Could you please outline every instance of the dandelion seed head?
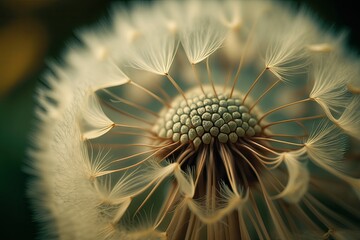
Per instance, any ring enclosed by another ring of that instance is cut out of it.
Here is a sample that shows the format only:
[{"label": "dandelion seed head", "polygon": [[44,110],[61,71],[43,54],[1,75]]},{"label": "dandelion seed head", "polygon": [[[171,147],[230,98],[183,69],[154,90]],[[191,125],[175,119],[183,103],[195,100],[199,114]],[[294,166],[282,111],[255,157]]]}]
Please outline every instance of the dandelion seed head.
[{"label": "dandelion seed head", "polygon": [[[296,239],[300,236],[327,236],[360,230],[356,223],[360,216],[358,206],[360,187],[359,173],[348,167],[348,163],[358,164],[356,153],[348,146],[347,138],[359,139],[359,97],[354,87],[359,85],[359,71],[343,49],[344,36],[334,38],[332,34],[319,28],[305,11],[297,12],[271,1],[230,1],[160,1],[144,6],[136,4],[128,11],[113,9],[113,23],[108,29],[104,23],[95,30],[79,31],[78,37],[86,47],[71,47],[64,57],[70,66],[51,65],[53,73],[38,92],[39,106],[36,111],[41,121],[35,142],[36,147],[31,153],[38,178],[32,186],[36,191],[36,207],[45,211],[52,233],[63,239],[240,239]],[[348,199],[341,195],[346,190]]]}]

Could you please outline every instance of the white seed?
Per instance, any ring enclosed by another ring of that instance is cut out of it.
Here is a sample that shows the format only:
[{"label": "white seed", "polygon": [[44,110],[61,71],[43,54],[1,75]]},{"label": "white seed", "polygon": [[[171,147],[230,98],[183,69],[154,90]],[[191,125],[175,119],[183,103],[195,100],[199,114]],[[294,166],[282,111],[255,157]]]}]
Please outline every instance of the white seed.
[{"label": "white seed", "polygon": [[187,143],[189,139],[187,134],[182,134],[180,138],[180,142],[183,143]]},{"label": "white seed", "polygon": [[188,135],[188,136],[190,140],[194,140],[197,136],[196,130],[192,128],[190,130],[189,128]]},{"label": "white seed", "polygon": [[189,129],[186,125],[182,125],[180,131],[183,135],[184,134],[188,132],[189,130]]},{"label": "white seed", "polygon": [[210,134],[211,133],[205,133],[202,137],[202,142],[205,144],[210,144],[212,137]]},{"label": "white seed", "polygon": [[228,125],[231,131],[235,131],[237,126],[236,122],[232,121],[228,122]]},{"label": "white seed", "polygon": [[205,131],[208,132],[213,125],[214,124],[210,121],[205,121],[207,120],[203,121],[202,122],[202,126],[203,126]]},{"label": "white seed", "polygon": [[212,115],[210,113],[206,112],[203,114],[201,115],[203,116],[201,116],[203,120],[211,120]]},{"label": "white seed", "polygon": [[217,113],[213,113],[215,114],[212,114],[211,119],[213,123],[214,121],[214,123],[219,119],[222,117]]},{"label": "white seed", "polygon": [[174,142],[178,142],[180,138],[180,134],[178,133],[174,133],[172,137],[172,139]]},{"label": "white seed", "polygon": [[222,118],[218,119],[214,124],[216,126],[220,128],[225,122]]},{"label": "white seed", "polygon": [[219,134],[219,130],[220,131],[218,127],[211,127],[210,132],[211,135],[215,137]]},{"label": "white seed", "polygon": [[238,138],[238,135],[235,133],[231,133],[230,132],[229,137],[230,142],[234,143],[237,142]]},{"label": "white seed", "polygon": [[205,104],[201,101],[197,101],[199,102],[196,102],[196,105],[199,107],[203,107],[204,105]]},{"label": "white seed", "polygon": [[193,103],[190,105],[190,109],[194,110],[197,109],[197,105]]},{"label": "white seed", "polygon": [[212,102],[215,104],[218,104],[219,103],[219,99],[217,98],[212,98]]},{"label": "white seed", "polygon": [[193,117],[199,114],[197,112],[194,108],[192,111],[191,109],[190,116],[191,117]]},{"label": "white seed", "polygon": [[201,115],[206,112],[206,111],[204,107],[201,107],[197,109],[198,114]]},{"label": "white seed", "polygon": [[180,132],[181,124],[182,123],[178,122],[174,124],[172,128],[173,132],[177,133]]},{"label": "white seed", "polygon": [[242,105],[240,106],[239,107],[239,112],[241,113],[245,113],[249,112],[249,109],[246,107]]},{"label": "white seed", "polygon": [[202,136],[203,135],[205,131],[203,127],[202,126],[198,126],[197,128],[196,126],[196,131],[198,136]]},{"label": "white seed", "polygon": [[229,124],[223,124],[225,125],[221,126],[220,131],[221,132],[226,134],[230,133],[230,129],[228,125]]},{"label": "white seed", "polygon": [[254,118],[250,118],[248,122],[250,126],[254,127],[257,123],[257,120]]},{"label": "white seed", "polygon": [[213,113],[213,110],[211,106],[210,105],[206,105],[205,108],[206,112]]},{"label": "white seed", "polygon": [[262,130],[260,126],[259,125],[255,125],[254,128],[254,129],[256,133],[260,133]]},{"label": "white seed", "polygon": [[201,117],[197,115],[195,115],[195,116],[191,118],[192,125],[195,127],[202,125],[201,124]]},{"label": "white seed", "polygon": [[169,121],[166,122],[165,127],[167,130],[172,128],[174,123],[175,122],[173,122],[169,120]]},{"label": "white seed", "polygon": [[236,111],[237,112],[233,112],[232,115],[233,119],[240,119],[241,118],[241,114],[240,113]]},{"label": "white seed", "polygon": [[228,106],[233,105],[235,104],[235,100],[231,98],[226,100],[228,101],[227,102]]},{"label": "white seed", "polygon": [[174,123],[181,121],[180,120],[180,119],[179,115],[175,114],[177,115],[173,115],[172,120]]},{"label": "white seed", "polygon": [[166,137],[169,138],[171,138],[173,134],[173,132],[170,128],[166,133]]},{"label": "white seed", "polygon": [[251,127],[249,127],[246,131],[246,135],[251,137],[255,135],[255,130]]},{"label": "white seed", "polygon": [[218,140],[222,143],[226,143],[228,140],[228,135],[223,133],[220,133],[218,136]]},{"label": "white seed", "polygon": [[229,113],[227,112],[223,114],[222,117],[226,123],[227,123],[232,120],[232,115]]},{"label": "white seed", "polygon": [[240,126],[241,128],[241,126],[243,122],[241,119],[236,119],[234,120],[239,128]]},{"label": "white seed", "polygon": [[222,115],[226,112],[227,112],[227,108],[223,107],[219,107],[218,112],[221,116]]},{"label": "white seed", "polygon": [[234,106],[228,106],[227,108],[230,113],[237,112],[238,111],[238,107],[233,105]]},{"label": "white seed", "polygon": [[181,115],[185,112],[183,112],[183,108],[178,108],[177,110],[177,114],[180,115]]},{"label": "white seed", "polygon": [[191,111],[190,107],[186,106],[185,108],[184,106],[184,112],[185,114],[189,115],[190,111]]},{"label": "white seed", "polygon": [[186,123],[186,119],[190,117],[189,116],[185,114],[182,114],[180,117],[180,122],[181,124],[185,124]]},{"label": "white seed", "polygon": [[201,145],[202,141],[199,137],[196,137],[193,141],[194,146],[196,150],[200,145]]},{"label": "white seed", "polygon": [[242,113],[242,116],[241,117],[244,122],[248,122],[250,120],[251,116],[249,113]]},{"label": "white seed", "polygon": [[245,135],[245,130],[243,128],[239,127],[237,127],[236,132],[236,134],[240,137],[246,136]]},{"label": "white seed", "polygon": [[205,105],[211,105],[212,104],[212,100],[208,98],[206,98],[206,100],[205,98],[203,102],[204,104]]},{"label": "white seed", "polygon": [[219,108],[219,105],[215,104],[214,104],[212,105],[211,106],[211,107],[213,111],[213,112],[217,112]]}]

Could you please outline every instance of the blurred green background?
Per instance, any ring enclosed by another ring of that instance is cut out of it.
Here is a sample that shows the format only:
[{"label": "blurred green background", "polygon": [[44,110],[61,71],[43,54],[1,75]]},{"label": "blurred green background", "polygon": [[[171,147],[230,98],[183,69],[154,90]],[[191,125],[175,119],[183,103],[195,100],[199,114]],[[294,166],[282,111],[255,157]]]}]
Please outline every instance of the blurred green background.
[{"label": "blurred green background", "polygon": [[[40,81],[47,59],[60,58],[62,50],[74,36],[73,31],[78,28],[90,25],[108,14],[111,4],[119,1],[103,0],[79,0],[75,1],[57,0],[0,0],[0,215],[1,219],[0,230],[0,239],[36,239],[38,228],[32,217],[32,213],[26,194],[28,181],[30,177],[25,171],[30,160],[25,157],[29,139],[29,135],[34,125],[34,117],[33,110],[35,105],[34,96],[35,90]],[[350,1],[293,0],[295,5],[305,4],[329,26],[339,29],[347,28],[350,32],[349,46],[354,47],[359,53],[360,45],[360,28],[358,24],[360,14]],[[131,1],[124,1],[124,8]]]}]

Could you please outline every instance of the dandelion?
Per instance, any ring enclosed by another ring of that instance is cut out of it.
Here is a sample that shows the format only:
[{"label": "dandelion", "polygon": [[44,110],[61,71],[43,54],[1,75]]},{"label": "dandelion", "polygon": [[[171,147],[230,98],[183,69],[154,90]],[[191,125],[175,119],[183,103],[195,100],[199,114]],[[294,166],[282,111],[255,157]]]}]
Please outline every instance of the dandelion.
[{"label": "dandelion", "polygon": [[359,231],[359,216],[360,178],[355,151],[359,139],[360,103],[357,88],[359,80],[358,60],[347,55],[342,34],[336,35],[321,29],[304,9],[297,12],[273,2],[260,1],[160,1],[147,6],[134,4],[129,14],[114,7],[112,25],[77,32],[84,46],[71,46],[64,56],[65,66],[52,62],[44,85],[38,92],[39,105],[37,112],[41,122],[34,140],[35,146],[31,151],[36,179],[31,186],[30,191],[45,227],[44,236],[63,239],[355,239]]}]

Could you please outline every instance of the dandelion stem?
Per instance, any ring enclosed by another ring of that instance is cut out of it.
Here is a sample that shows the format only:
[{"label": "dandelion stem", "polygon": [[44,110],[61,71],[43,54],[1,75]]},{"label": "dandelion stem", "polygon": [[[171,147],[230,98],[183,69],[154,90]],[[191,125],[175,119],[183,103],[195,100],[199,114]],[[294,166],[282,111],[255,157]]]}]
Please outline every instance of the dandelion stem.
[{"label": "dandelion stem", "polygon": [[265,92],[263,92],[261,96],[258,97],[258,98],[250,108],[249,111],[250,113],[251,111],[263,98],[265,96],[281,81],[279,80],[277,80],[277,81],[272,84],[272,85],[267,88]]},{"label": "dandelion stem", "polygon": [[[341,216],[325,205],[318,200],[314,195],[310,194],[307,195],[308,200],[312,202],[312,204],[316,209],[320,210],[324,213],[326,212],[328,216],[332,216],[333,219],[336,219],[349,226],[353,226],[356,227],[357,225]],[[353,209],[351,210],[357,212],[358,209]],[[328,229],[334,231],[334,229],[333,228],[329,229],[331,228]]]},{"label": "dandelion stem", "polygon": [[278,152],[274,151],[271,149],[267,147],[266,147],[263,145],[257,142],[253,141],[249,139],[247,139],[247,141],[254,145],[255,145],[275,155],[279,155],[278,156],[280,155]]},{"label": "dandelion stem", "polygon": [[327,116],[325,115],[321,114],[323,115],[318,115],[307,117],[298,118],[288,119],[283,120],[270,123],[264,126],[262,126],[263,129],[267,128],[271,126],[280,124],[285,123],[301,121],[310,120],[321,118],[323,118]]},{"label": "dandelion stem", "polygon": [[302,147],[305,145],[303,144],[296,143],[280,140],[271,138],[261,137],[253,137],[253,139],[268,141],[276,142],[290,145],[298,146]]},{"label": "dandelion stem", "polygon": [[165,75],[169,80],[172,84],[182,96],[187,104],[187,99],[185,94],[183,90],[181,88],[171,76],[172,75],[170,75],[167,73],[165,73]]},{"label": "dandelion stem", "polygon": [[[248,208],[246,208],[245,211],[246,211],[249,218],[252,224],[252,226],[254,226],[256,232],[258,237],[259,237],[259,240],[264,240],[264,236],[263,238],[262,233],[257,223],[254,218],[250,212]],[[255,210],[255,214],[258,219],[256,212]],[[259,226],[263,229],[265,229],[261,226]],[[266,238],[269,239],[270,239],[270,237]],[[260,224],[261,225],[261,223],[259,220]]]},{"label": "dandelion stem", "polygon": [[290,235],[284,224],[282,220],[279,216],[279,213],[277,212],[275,207],[273,206],[271,201],[269,201],[269,196],[266,188],[257,170],[253,165],[249,159],[237,149],[233,148],[235,152],[236,152],[245,160],[256,176],[259,182],[265,202],[268,208],[270,214],[275,225],[276,229],[281,237],[281,238],[285,239],[289,239],[289,235]]},{"label": "dandelion stem", "polygon": [[223,87],[223,93],[227,92],[226,91],[227,85],[230,81],[232,73],[231,68],[228,70],[228,74],[227,72]]},{"label": "dandelion stem", "polygon": [[277,160],[280,158],[276,157],[270,157],[263,155],[259,153],[255,150],[246,144],[241,144],[240,146],[247,149],[256,155],[262,158],[269,160]]},{"label": "dandelion stem", "polygon": [[132,132],[111,132],[111,134],[123,135],[136,136],[144,137],[152,139],[157,140],[160,138],[161,139],[165,139],[167,138],[163,138],[156,136],[151,136],[143,134]]},{"label": "dandelion stem", "polygon": [[101,90],[103,91],[116,100],[132,107],[139,109],[140,111],[144,111],[156,117],[157,119],[159,116],[159,114],[155,112],[154,112],[147,108],[130,101],[123,98],[121,98],[112,93],[108,90],[106,89]]},{"label": "dandelion stem", "polygon": [[237,194],[238,194],[237,190],[237,186],[236,177],[234,171],[233,172],[234,167],[232,163],[233,163],[233,160],[231,158],[231,154],[229,154],[229,149],[225,146],[227,145],[220,145],[220,153],[222,157],[221,158],[223,161],[224,166],[227,173],[228,178],[233,191]]},{"label": "dandelion stem", "polygon": [[311,203],[307,198],[310,198],[306,196],[305,196],[303,200],[303,201],[305,205],[319,220],[329,229],[331,229],[329,221],[327,221],[327,219],[318,211],[317,210]]},{"label": "dandelion stem", "polygon": [[[167,198],[164,199],[167,199],[166,203],[159,212],[159,214],[156,219],[155,222],[156,223],[154,227],[155,228],[157,228],[161,223],[165,217],[167,212],[168,212],[171,206],[173,206],[173,204],[177,195],[178,195],[179,187],[180,186],[173,187],[175,186],[173,186],[170,191]],[[174,183],[173,185],[175,185]]]},{"label": "dandelion stem", "polygon": [[192,68],[195,78],[198,83],[200,88],[204,95],[205,95],[205,92],[202,85],[201,80],[197,71],[195,64],[191,63],[193,64],[191,64]]},{"label": "dandelion stem", "polygon": [[[192,235],[194,231],[193,228],[195,227],[196,221],[196,216],[195,214],[191,214],[190,219],[188,225],[188,227],[185,238],[183,239],[192,239],[191,235]],[[210,237],[209,240],[211,240]],[[212,235],[207,235],[210,236]]]},{"label": "dandelion stem", "polygon": [[273,109],[265,113],[259,118],[258,122],[259,122],[265,118],[267,116],[273,113],[274,112],[275,112],[284,108],[297,104],[313,100],[309,98],[305,98],[307,99],[304,99],[293,102],[286,104],[283,105]]},{"label": "dandelion stem", "polygon": [[102,144],[95,144],[100,147],[101,147],[105,146],[115,148],[119,148],[136,147],[142,147],[157,148],[167,146],[165,145],[159,145],[161,146],[157,145],[145,144],[138,143],[126,144],[118,144],[104,143]]},{"label": "dandelion stem", "polygon": [[155,185],[147,195],[145,199],[144,199],[140,205],[134,213],[133,215],[135,216],[138,212],[144,205],[146,202],[152,195],[162,182],[164,178],[160,178],[162,179],[159,179]]},{"label": "dandelion stem", "polygon": [[152,149],[150,150],[149,150],[141,152],[134,154],[124,157],[117,159],[112,161],[112,163],[120,162],[124,160],[131,159],[131,158],[146,154],[148,153],[155,152],[158,150],[156,149]]},{"label": "dandelion stem", "polygon": [[277,137],[292,138],[300,138],[298,139],[308,137],[308,135],[297,135],[281,134],[267,134],[268,137]]},{"label": "dandelion stem", "polygon": [[188,148],[182,153],[177,157],[177,162],[178,162],[180,166],[189,158],[196,152],[190,147]]},{"label": "dandelion stem", "polygon": [[102,102],[109,108],[123,115],[134,119],[146,124],[150,126],[153,126],[153,123],[148,121],[144,119],[129,113],[121,110],[109,104],[109,103],[102,99]]},{"label": "dandelion stem", "polygon": [[114,127],[121,127],[135,129],[150,132],[148,133],[152,133],[152,131],[150,129],[143,127],[130,125],[126,124],[114,123]]},{"label": "dandelion stem", "polygon": [[172,100],[168,93],[162,88],[160,86],[158,89],[162,95],[163,95],[167,102],[170,102]]},{"label": "dandelion stem", "polygon": [[206,60],[206,66],[208,75],[208,79],[211,84],[213,91],[216,97],[218,96],[215,88],[214,83],[212,76],[211,70],[209,64],[209,56]]},{"label": "dandelion stem", "polygon": [[[153,149],[149,151],[142,152],[140,155],[148,153],[153,151],[155,153],[150,154],[149,156],[142,160],[136,163],[126,167],[115,170],[114,171],[114,172],[123,171],[137,166],[141,164],[149,159],[164,149],[175,145],[179,143],[173,143],[171,144],[167,144],[169,145],[159,147],[155,149]],[[118,162],[121,161],[126,160],[133,157],[138,154],[133,154],[132,156],[126,157],[119,159],[113,161],[112,163]],[[173,150],[172,152],[167,155],[166,157],[174,152]],[[176,150],[178,149],[176,148],[175,148]],[[164,159],[163,157],[162,160]]]},{"label": "dandelion stem", "polygon": [[243,105],[245,101],[248,96],[258,82],[263,74],[264,74],[267,69],[268,68],[264,68],[261,72],[257,77],[250,87],[246,94],[245,95],[243,99],[242,103]]},{"label": "dandelion stem", "polygon": [[142,90],[157,100],[161,103],[168,108],[172,107],[161,98],[157,95],[149,90],[138,84],[133,81],[128,82],[133,85]]},{"label": "dandelion stem", "polygon": [[[200,175],[200,174],[203,170],[203,168],[207,159],[207,151],[204,150],[208,148],[206,147],[202,149],[202,150],[198,155],[198,157],[196,163],[197,163],[196,170],[197,170],[196,175],[195,182],[195,186],[197,186]],[[213,161],[212,160],[211,156],[210,155],[209,164],[211,165]],[[209,152],[212,153],[212,151]]]},{"label": "dandelion stem", "polygon": [[[254,155],[254,156],[265,168],[269,170],[277,168],[282,162],[280,158],[279,157],[276,161],[270,162],[263,159],[259,156],[255,154]],[[268,165],[273,165],[270,167],[266,166]]]},{"label": "dandelion stem", "polygon": [[234,79],[230,94],[230,98],[232,97],[235,87],[239,79],[240,74],[241,70],[242,67],[245,59],[247,49],[249,49],[249,45],[253,36],[254,31],[256,24],[256,20],[255,22],[252,26],[249,34],[247,38],[245,43],[244,48],[245,49],[241,56],[239,63]]}]

